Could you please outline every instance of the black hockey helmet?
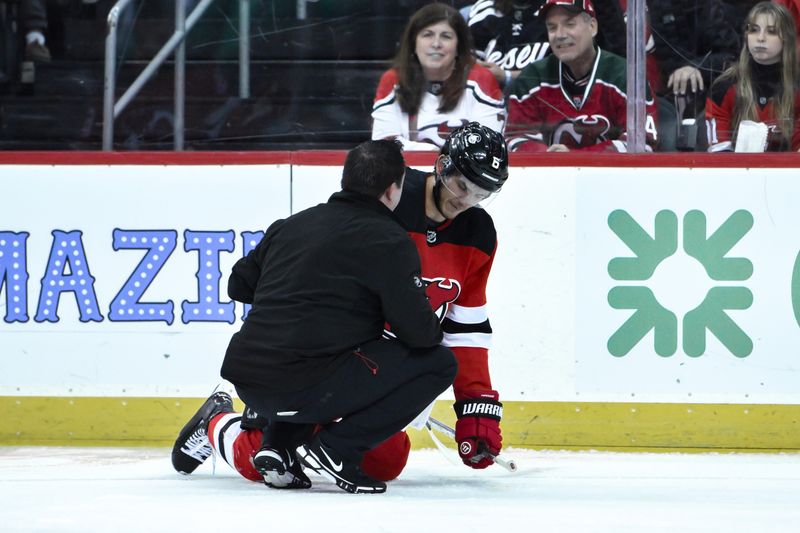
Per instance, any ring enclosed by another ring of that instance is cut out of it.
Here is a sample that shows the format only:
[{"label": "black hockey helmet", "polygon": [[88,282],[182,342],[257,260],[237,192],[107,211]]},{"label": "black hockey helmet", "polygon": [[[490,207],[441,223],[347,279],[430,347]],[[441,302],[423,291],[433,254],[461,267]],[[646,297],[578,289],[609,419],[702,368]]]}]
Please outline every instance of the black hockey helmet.
[{"label": "black hockey helmet", "polygon": [[481,188],[491,192],[498,192],[507,179],[508,175],[508,152],[506,144],[501,134],[476,122],[472,122],[452,132],[443,145],[441,153],[449,158],[442,170],[442,176],[446,176],[456,170],[473,183]]}]

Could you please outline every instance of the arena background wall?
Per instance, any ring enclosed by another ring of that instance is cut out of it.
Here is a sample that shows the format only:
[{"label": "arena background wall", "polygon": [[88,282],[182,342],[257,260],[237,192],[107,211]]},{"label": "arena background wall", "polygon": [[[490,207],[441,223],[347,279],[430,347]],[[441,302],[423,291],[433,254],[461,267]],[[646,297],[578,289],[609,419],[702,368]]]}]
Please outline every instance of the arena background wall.
[{"label": "arena background wall", "polygon": [[[513,158],[508,185],[489,207],[499,233],[499,248],[488,294],[494,341],[491,358],[493,380],[505,404],[504,445],[534,448],[629,450],[800,451],[800,227],[798,155],[691,154],[633,155],[548,154]],[[170,445],[181,426],[220,380],[218,371],[229,337],[239,326],[246,308],[228,301],[224,290],[231,265],[254,245],[270,222],[326,199],[338,186],[343,152],[203,153],[0,153],[0,405],[0,445]],[[454,423],[449,390],[437,403],[433,416]],[[409,163],[421,169],[431,168],[433,154],[408,154]],[[426,434],[411,430],[415,447],[431,446]]]}]

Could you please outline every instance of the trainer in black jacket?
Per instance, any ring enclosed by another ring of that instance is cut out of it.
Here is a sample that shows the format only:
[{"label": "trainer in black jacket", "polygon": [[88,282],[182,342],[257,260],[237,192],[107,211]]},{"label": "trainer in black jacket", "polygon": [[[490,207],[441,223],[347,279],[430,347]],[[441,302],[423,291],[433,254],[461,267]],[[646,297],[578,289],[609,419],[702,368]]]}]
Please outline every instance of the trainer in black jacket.
[{"label": "trainer in black jacket", "polygon": [[297,390],[313,384],[330,374],[358,345],[381,337],[385,322],[389,322],[395,335],[409,347],[430,347],[438,345],[442,338],[440,326],[427,300],[420,276],[420,261],[414,244],[387,207],[375,198],[355,192],[342,191],[332,195],[328,202],[275,222],[255,249],[236,263],[229,279],[228,295],[235,300],[253,305],[240,331],[232,336],[223,367],[223,377],[234,382],[267,386],[273,392]]},{"label": "trainer in black jacket", "polygon": [[[358,467],[363,453],[402,429],[453,382],[457,366],[451,350],[438,344],[443,339],[439,323],[427,299],[416,247],[391,213],[401,197],[405,166],[400,146],[393,141],[364,142],[349,153],[343,170],[342,191],[333,195],[329,201],[273,223],[258,246],[234,266],[228,289],[230,298],[253,305],[240,331],[232,337],[222,367],[222,376],[233,383],[241,400],[270,422],[264,430],[262,451],[284,458],[278,482],[283,483],[283,469],[300,479],[301,472],[290,469],[296,446],[309,441],[308,431],[316,424],[323,425],[309,445],[310,453],[321,450],[344,461],[346,475],[336,470],[342,463],[332,460],[339,486],[353,492],[382,492],[386,485],[363,476]],[[390,323],[393,339],[383,338],[384,324]]]}]

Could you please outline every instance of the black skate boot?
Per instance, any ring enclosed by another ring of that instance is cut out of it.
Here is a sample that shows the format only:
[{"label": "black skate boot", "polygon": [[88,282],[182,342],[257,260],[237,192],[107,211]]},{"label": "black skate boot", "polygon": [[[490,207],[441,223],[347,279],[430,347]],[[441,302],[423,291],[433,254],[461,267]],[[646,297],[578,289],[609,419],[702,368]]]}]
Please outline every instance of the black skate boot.
[{"label": "black skate boot", "polygon": [[180,432],[172,451],[172,464],[176,471],[185,474],[190,474],[200,466],[213,452],[208,437],[208,427],[212,418],[221,413],[229,413],[234,412],[231,396],[221,391],[211,395]]},{"label": "black skate boot", "polygon": [[368,476],[361,471],[359,465],[345,460],[335,451],[321,443],[317,436],[310,443],[301,445],[297,449],[297,456],[304,465],[324,477],[336,483],[339,488],[351,493],[382,493],[386,491],[386,484]]},{"label": "black skate boot", "polygon": [[253,463],[257,471],[263,476],[266,485],[272,488],[285,489],[306,489],[311,487],[311,481],[303,472],[301,463],[296,458],[294,451],[290,450],[279,450],[268,447],[262,447],[253,458]]}]

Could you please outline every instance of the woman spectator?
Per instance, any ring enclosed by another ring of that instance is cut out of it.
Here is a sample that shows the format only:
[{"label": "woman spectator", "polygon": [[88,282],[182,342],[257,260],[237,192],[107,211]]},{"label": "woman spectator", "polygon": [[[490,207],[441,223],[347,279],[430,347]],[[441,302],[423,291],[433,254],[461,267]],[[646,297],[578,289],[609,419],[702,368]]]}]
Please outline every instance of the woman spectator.
[{"label": "woman spectator", "polygon": [[476,64],[472,54],[472,42],[467,25],[457,10],[447,5],[435,3],[424,6],[413,15],[405,29],[392,68],[383,74],[377,89],[372,114],[373,120],[372,139],[398,138],[407,150],[438,150],[450,132],[471,121],[476,121],[498,132],[502,132],[506,115],[502,93],[496,80],[489,70]]},{"label": "woman spectator", "polygon": [[772,2],[760,2],[753,7],[747,15],[744,29],[746,40],[737,63],[725,71],[714,83],[706,103],[706,115],[710,152],[734,150],[740,133],[740,124],[745,120],[767,125],[765,151],[784,151],[800,149],[800,99],[796,44],[796,30],[794,20],[786,8]]}]

